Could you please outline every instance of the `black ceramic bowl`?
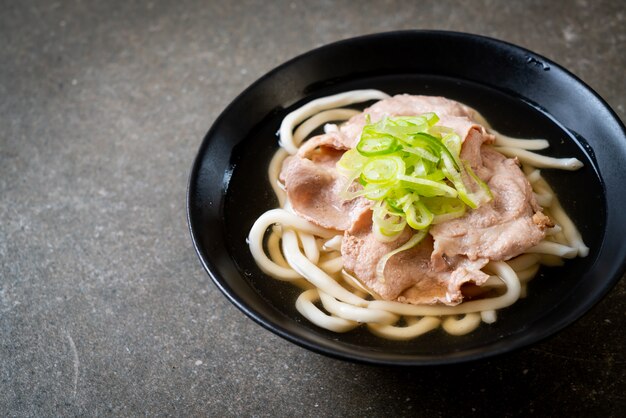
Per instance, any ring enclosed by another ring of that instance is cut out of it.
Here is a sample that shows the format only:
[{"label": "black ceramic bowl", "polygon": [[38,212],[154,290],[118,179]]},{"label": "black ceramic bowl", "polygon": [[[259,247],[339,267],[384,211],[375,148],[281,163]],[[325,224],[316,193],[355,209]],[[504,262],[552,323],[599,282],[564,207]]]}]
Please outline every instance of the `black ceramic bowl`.
[{"label": "black ceramic bowl", "polygon": [[[498,40],[467,34],[431,31],[413,31],[377,34],[338,42],[303,54],[268,73],[238,96],[215,122],[202,143],[191,172],[188,190],[188,220],[194,246],[204,267],[219,289],[244,313],[263,326],[290,341],[317,352],[344,359],[377,364],[416,365],[453,363],[491,356],[528,345],[557,332],[583,315],[613,287],[624,271],[626,256],[626,196],[623,192],[626,181],[626,136],[624,126],[604,101],[584,83],[558,65],[527,50]],[[334,334],[310,324],[293,308],[298,290],[262,274],[249,253],[246,237],[256,217],[277,204],[266,177],[268,163],[277,146],[276,132],[284,115],[314,98],[359,88],[375,88],[391,93],[441,95],[464,102],[480,111],[499,132],[519,137],[542,137],[550,140],[550,156],[574,156],[586,163],[584,168],[575,172],[543,170],[591,249],[589,256],[568,261],[562,268],[544,268],[529,286],[529,297],[500,312],[498,321],[463,337],[452,337],[438,330],[409,342],[397,342],[380,339],[361,329],[344,334]]]}]

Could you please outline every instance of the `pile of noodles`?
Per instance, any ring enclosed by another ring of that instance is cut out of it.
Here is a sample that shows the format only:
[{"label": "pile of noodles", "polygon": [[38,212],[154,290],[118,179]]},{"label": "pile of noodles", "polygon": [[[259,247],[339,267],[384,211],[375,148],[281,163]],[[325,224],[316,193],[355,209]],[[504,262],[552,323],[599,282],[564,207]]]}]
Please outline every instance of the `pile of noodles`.
[{"label": "pile of noodles", "polygon": [[479,113],[475,119],[496,137],[494,148],[505,155],[518,158],[540,205],[556,225],[548,230],[544,240],[521,255],[507,261],[491,261],[483,270],[491,276],[479,289],[480,293],[456,306],[434,305],[416,305],[379,299],[344,269],[340,250],[343,233],[314,225],[294,213],[278,180],[283,160],[289,155],[293,155],[312,132],[324,124],[346,120],[361,112],[343,107],[357,103],[388,98],[388,94],[375,90],[356,90],[318,99],[310,102],[286,116],[280,127],[280,147],[269,165],[269,179],[281,206],[266,212],[257,219],[249,233],[249,247],[256,262],[263,272],[278,280],[290,282],[304,289],[295,302],[298,311],[310,321],[320,327],[336,332],[345,332],[365,324],[372,333],[384,338],[400,340],[411,339],[439,327],[453,335],[463,335],[476,329],[481,322],[492,323],[497,319],[496,311],[514,304],[518,299],[525,296],[527,283],[535,276],[541,265],[557,266],[563,264],[563,259],[586,256],[588,251],[577,229],[560,204],[554,192],[541,175],[540,168],[575,170],[583,165],[575,158],[552,158],[532,152],[549,147],[548,141],[541,139],[518,139],[507,137],[493,130]]}]

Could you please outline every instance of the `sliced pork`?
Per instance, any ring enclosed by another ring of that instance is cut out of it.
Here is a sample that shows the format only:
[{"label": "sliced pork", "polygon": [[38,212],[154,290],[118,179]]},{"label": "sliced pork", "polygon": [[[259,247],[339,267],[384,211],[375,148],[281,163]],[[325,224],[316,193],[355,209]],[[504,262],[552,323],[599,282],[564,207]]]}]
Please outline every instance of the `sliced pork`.
[{"label": "sliced pork", "polygon": [[284,184],[291,206],[297,214],[306,219],[323,227],[343,231],[350,229],[353,223],[357,222],[364,212],[372,206],[372,202],[362,197],[346,201],[340,196],[340,192],[348,186],[345,178],[338,173],[335,167],[337,162],[345,150],[336,140],[336,135],[324,135],[312,139],[300,148],[298,154],[288,157],[283,164],[280,179]]},{"label": "sliced pork", "polygon": [[376,278],[376,266],[383,256],[399,247],[407,241],[414,232],[407,227],[397,240],[385,243],[377,240],[372,233],[371,215],[368,223],[363,222],[359,227],[345,233],[341,250],[345,269],[353,274],[367,287],[383,299],[416,304],[425,304],[442,303],[448,305],[456,305],[462,301],[461,285],[470,282],[480,286],[489,277],[480,270],[489,260],[479,260],[472,262],[463,257],[457,257],[456,263],[443,271],[435,269],[431,260],[433,241],[429,235],[419,244],[413,248],[394,255],[387,261],[383,273],[383,278]]},{"label": "sliced pork", "polygon": [[478,135],[473,134],[467,137],[461,153],[461,158],[469,162],[476,173],[488,185],[493,196],[493,200],[473,210],[468,211],[465,216],[431,227],[430,232],[435,241],[432,259],[437,267],[444,269],[447,259],[459,255],[465,256],[472,260],[482,259],[497,260],[507,260],[516,256],[540,242],[545,236],[545,228],[553,225],[541,211],[541,207],[537,204],[530,184],[519,167],[516,159],[507,158],[482,142]]}]

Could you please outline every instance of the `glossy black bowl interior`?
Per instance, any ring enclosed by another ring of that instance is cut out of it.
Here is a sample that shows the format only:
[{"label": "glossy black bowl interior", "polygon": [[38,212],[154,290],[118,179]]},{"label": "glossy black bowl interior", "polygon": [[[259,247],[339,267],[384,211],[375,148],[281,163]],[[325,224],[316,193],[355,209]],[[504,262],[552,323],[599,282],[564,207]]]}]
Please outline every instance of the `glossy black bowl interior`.
[{"label": "glossy black bowl interior", "polygon": [[[626,247],[623,242],[626,235],[626,197],[621,193],[626,183],[626,171],[620,167],[626,162],[626,137],[623,125],[609,107],[589,88],[561,67],[527,50],[492,39],[460,33],[411,31],[372,35],[331,44],[295,58],[264,76],[235,99],[215,123],[203,141],[191,173],[188,192],[188,219],[194,245],[205,269],[219,288],[239,308],[258,323],[293,342],[316,351],[341,358],[379,364],[443,364],[481,358],[515,349],[549,336],[579,318],[615,284],[625,269]],[[574,156],[586,163],[584,168],[575,172],[543,170],[591,249],[590,256],[569,261],[563,268],[543,268],[529,287],[529,297],[499,312],[499,320],[466,336],[452,337],[439,330],[408,342],[386,341],[360,329],[344,334],[334,334],[310,324],[293,307],[299,290],[263,275],[248,252],[246,237],[256,217],[277,204],[266,176],[268,162],[277,148],[276,130],[285,114],[312,99],[350,89],[375,88],[391,93],[441,95],[458,100],[478,109],[498,131],[512,136],[546,138],[552,143],[548,153],[553,156]]]}]

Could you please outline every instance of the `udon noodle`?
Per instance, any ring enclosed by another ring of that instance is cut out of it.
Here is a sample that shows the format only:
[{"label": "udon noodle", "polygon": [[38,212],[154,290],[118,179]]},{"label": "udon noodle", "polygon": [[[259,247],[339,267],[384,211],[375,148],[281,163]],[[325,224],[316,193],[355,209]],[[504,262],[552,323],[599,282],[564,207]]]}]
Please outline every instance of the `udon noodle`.
[{"label": "udon noodle", "polygon": [[554,192],[541,174],[541,168],[575,170],[583,165],[576,158],[552,158],[532,152],[549,147],[548,141],[541,139],[519,139],[507,137],[493,130],[478,112],[475,119],[496,137],[493,147],[508,157],[517,157],[539,204],[556,225],[548,230],[544,239],[521,255],[507,261],[491,261],[483,270],[491,276],[479,289],[479,294],[455,306],[436,304],[418,305],[380,299],[343,268],[341,249],[342,232],[317,226],[295,214],[278,179],[283,160],[289,155],[295,154],[311,133],[325,124],[325,130],[337,129],[335,124],[361,112],[344,106],[390,97],[385,93],[375,90],[359,90],[339,94],[311,101],[285,117],[280,128],[280,148],[269,164],[268,175],[280,207],[266,212],[259,217],[251,229],[249,236],[250,251],[261,270],[275,279],[291,283],[301,288],[302,292],[295,302],[297,310],[315,325],[336,332],[345,332],[364,325],[374,334],[385,339],[405,340],[414,338],[439,327],[452,335],[464,335],[474,330],[482,323],[494,323],[497,319],[497,311],[513,304],[520,298],[525,296],[528,282],[536,275],[541,265],[560,266],[564,259],[587,256],[588,251],[577,228],[562,208]]}]

